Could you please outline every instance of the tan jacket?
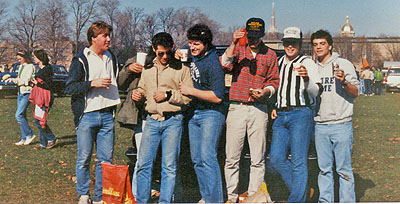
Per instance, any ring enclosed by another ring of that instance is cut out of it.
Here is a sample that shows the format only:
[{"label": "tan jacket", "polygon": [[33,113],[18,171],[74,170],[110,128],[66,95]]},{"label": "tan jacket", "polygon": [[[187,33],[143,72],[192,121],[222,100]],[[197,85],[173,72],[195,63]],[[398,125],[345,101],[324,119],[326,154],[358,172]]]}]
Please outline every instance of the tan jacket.
[{"label": "tan jacket", "polygon": [[[175,63],[164,66],[156,59],[153,60],[154,64],[151,68],[143,69],[141,77],[138,86],[138,90],[143,93],[146,100],[146,105],[145,110],[150,114],[152,118],[156,120],[161,121],[165,120],[163,112],[168,112],[170,113],[175,112],[184,111],[185,107],[191,100],[189,97],[182,95],[179,89],[179,85],[180,83],[188,85],[193,87],[193,84],[190,73],[190,68],[183,65],[178,61]],[[164,101],[157,104],[153,98],[153,94],[157,91],[171,91],[172,94],[168,101]]]},{"label": "tan jacket", "polygon": [[19,91],[21,94],[30,93],[32,89],[32,87],[30,84],[35,72],[35,68],[33,64],[29,64],[25,63],[24,64],[20,66],[18,76],[17,78],[12,78],[11,81],[19,86]]}]

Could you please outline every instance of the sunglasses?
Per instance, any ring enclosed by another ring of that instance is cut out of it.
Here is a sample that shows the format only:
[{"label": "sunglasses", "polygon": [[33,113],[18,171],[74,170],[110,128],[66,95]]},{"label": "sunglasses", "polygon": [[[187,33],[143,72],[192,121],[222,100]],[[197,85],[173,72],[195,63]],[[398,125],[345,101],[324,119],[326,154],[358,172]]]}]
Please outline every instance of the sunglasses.
[{"label": "sunglasses", "polygon": [[300,41],[290,40],[286,40],[284,41],[283,42],[283,46],[285,46],[286,47],[291,45],[294,46],[300,43],[298,42]]},{"label": "sunglasses", "polygon": [[170,51],[162,52],[157,52],[158,57],[160,57],[160,58],[164,56],[165,54],[169,56],[171,56],[173,52],[171,51],[173,50],[168,50]]}]

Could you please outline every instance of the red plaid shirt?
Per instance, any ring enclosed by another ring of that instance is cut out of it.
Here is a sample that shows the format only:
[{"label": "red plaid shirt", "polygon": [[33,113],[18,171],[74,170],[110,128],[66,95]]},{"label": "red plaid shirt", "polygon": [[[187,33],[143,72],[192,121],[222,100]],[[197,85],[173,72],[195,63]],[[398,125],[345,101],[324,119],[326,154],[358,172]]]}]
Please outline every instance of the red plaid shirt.
[{"label": "red plaid shirt", "polygon": [[[253,54],[248,46],[242,46],[236,45],[234,52],[233,64],[224,67],[233,72],[233,79],[229,94],[229,101],[246,102],[251,102],[255,100],[249,95],[249,88],[255,89],[260,88],[262,89],[269,86],[277,90],[279,85],[279,69],[278,69],[276,53],[267,47],[263,44],[258,54],[257,52],[256,59],[257,68],[255,76],[250,73],[250,66],[245,64],[241,63],[243,59],[254,60]],[[242,69],[240,70],[232,70],[235,69]],[[237,80],[235,79],[237,76]]]}]

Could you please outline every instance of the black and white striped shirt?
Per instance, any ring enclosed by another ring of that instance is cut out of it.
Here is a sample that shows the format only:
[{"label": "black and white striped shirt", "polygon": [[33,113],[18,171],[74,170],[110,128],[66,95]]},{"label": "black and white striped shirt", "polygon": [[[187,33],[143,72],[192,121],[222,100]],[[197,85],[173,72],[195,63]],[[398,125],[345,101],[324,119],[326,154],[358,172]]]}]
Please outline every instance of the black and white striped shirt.
[{"label": "black and white striped shirt", "polygon": [[[317,67],[313,60],[306,56],[300,55],[293,60],[289,62],[286,55],[278,59],[278,63],[280,72],[280,82],[277,94],[277,99],[276,106],[279,110],[279,108],[294,106],[292,107],[309,106],[315,103],[315,98],[307,91],[311,88],[315,89],[316,87],[318,90],[318,85],[315,84],[320,81],[319,80],[317,69]],[[306,68],[309,78],[309,82],[305,83],[302,77],[298,76],[296,72],[292,69],[295,67],[298,68],[301,64]]]}]

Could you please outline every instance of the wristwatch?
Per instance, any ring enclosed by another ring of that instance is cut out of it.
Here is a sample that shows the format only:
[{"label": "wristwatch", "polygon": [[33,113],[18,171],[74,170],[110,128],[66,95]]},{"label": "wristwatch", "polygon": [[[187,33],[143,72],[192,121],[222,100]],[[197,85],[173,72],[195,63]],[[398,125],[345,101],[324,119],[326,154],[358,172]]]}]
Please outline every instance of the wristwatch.
[{"label": "wristwatch", "polygon": [[345,87],[349,84],[348,83],[345,79],[342,84],[343,87]]}]

